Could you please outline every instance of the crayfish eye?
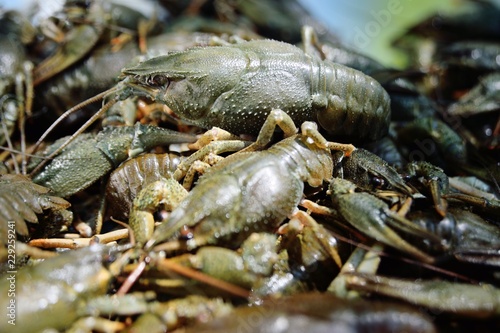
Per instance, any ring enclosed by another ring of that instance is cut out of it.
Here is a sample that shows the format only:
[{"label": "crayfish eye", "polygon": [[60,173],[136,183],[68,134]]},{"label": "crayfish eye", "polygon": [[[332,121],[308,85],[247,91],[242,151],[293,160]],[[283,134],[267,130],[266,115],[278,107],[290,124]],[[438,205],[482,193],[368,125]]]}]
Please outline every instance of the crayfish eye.
[{"label": "crayfish eye", "polygon": [[185,225],[180,229],[180,233],[179,238],[181,240],[189,240],[193,238],[194,237],[193,230],[187,226]]},{"label": "crayfish eye", "polygon": [[166,76],[160,75],[154,75],[146,78],[145,83],[149,86],[154,87],[158,87],[167,88],[170,82],[170,81]]},{"label": "crayfish eye", "polygon": [[371,180],[372,185],[376,188],[379,189],[383,188],[385,185],[385,180],[383,178],[377,177],[373,177]]},{"label": "crayfish eye", "polygon": [[403,174],[402,177],[405,182],[408,182],[412,180],[412,176],[409,174]]}]

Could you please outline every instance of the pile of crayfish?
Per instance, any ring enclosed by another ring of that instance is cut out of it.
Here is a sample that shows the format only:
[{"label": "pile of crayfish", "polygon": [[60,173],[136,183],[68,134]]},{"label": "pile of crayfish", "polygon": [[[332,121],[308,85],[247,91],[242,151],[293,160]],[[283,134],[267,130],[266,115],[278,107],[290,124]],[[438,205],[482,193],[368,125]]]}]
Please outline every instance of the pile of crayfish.
[{"label": "pile of crayfish", "polygon": [[500,330],[500,61],[500,8],[487,1],[465,1],[463,12],[447,15],[437,14],[409,29],[393,43],[411,59],[406,69],[391,68],[345,45],[295,1],[149,1],[142,11],[110,1],[65,1],[59,8],[25,13],[0,8],[0,142],[2,146],[0,176],[0,332],[320,332],[331,331],[464,332],[473,328],[487,333]]}]

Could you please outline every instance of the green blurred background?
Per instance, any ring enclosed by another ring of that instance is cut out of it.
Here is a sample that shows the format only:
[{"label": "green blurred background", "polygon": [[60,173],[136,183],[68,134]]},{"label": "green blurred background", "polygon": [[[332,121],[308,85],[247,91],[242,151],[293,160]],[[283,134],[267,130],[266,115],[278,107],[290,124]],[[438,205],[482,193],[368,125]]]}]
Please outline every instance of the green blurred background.
[{"label": "green blurred background", "polygon": [[390,44],[393,39],[400,35],[409,27],[438,11],[443,12],[454,12],[463,8],[465,0],[372,0],[368,1],[362,0],[300,0],[321,22],[328,26],[333,32],[338,34],[344,43],[362,52],[371,56],[386,65],[394,67],[405,67],[405,58],[402,53],[392,48]]}]

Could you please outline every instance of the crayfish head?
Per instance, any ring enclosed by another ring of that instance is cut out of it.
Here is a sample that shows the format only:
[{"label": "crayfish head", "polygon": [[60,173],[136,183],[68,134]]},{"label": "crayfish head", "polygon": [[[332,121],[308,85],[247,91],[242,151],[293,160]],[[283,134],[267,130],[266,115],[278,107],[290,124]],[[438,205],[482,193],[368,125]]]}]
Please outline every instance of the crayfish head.
[{"label": "crayfish head", "polygon": [[134,67],[122,70],[123,76],[130,77],[130,81],[126,84],[149,94],[155,101],[166,104],[170,108],[180,117],[195,124],[203,126],[203,120],[212,107],[217,98],[237,85],[247,65],[247,59],[241,55],[239,50],[225,47],[209,47],[207,48],[196,48],[181,52],[174,52],[147,60]]}]

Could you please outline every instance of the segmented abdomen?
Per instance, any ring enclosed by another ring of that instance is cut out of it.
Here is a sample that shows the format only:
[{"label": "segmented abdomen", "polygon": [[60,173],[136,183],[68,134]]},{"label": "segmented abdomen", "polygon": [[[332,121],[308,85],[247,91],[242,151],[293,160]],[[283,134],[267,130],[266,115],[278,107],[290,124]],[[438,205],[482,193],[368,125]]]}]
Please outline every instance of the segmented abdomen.
[{"label": "segmented abdomen", "polygon": [[322,128],[341,136],[347,136],[351,138],[376,140],[387,134],[390,118],[390,99],[388,94],[382,86],[373,78],[357,70],[327,61],[322,61],[319,65],[319,77],[323,82],[318,82],[318,89],[324,93],[328,104],[326,110],[318,112],[317,117]]}]

